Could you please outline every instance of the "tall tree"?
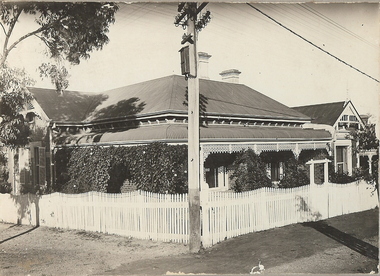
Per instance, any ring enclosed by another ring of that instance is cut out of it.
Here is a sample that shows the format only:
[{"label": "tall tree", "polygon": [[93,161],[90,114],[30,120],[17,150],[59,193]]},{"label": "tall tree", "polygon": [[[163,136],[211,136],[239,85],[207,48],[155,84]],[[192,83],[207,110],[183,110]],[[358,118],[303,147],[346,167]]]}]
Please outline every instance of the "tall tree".
[{"label": "tall tree", "polygon": [[[0,2],[0,40],[3,44],[0,50],[0,132],[1,142],[10,145],[22,144],[27,141],[20,140],[19,136],[27,130],[27,126],[17,112],[31,99],[26,87],[32,83],[24,71],[8,66],[7,60],[11,52],[21,43],[33,36],[38,38],[46,45],[48,54],[54,63],[44,63],[39,67],[41,77],[49,77],[59,93],[68,87],[68,72],[61,62],[65,60],[74,65],[79,64],[81,60],[89,58],[92,51],[101,50],[103,46],[109,42],[108,34],[110,25],[115,22],[115,14],[118,9],[117,5],[113,3],[81,2]],[[14,37],[15,27],[26,17],[33,17],[36,25],[35,29],[19,37]]]}]

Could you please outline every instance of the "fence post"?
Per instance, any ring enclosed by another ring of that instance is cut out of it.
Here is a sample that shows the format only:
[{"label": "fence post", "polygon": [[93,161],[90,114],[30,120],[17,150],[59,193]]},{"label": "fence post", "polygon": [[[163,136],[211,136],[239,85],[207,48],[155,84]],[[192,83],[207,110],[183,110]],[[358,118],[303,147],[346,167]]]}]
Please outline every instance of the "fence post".
[{"label": "fence post", "polygon": [[305,164],[310,164],[310,182],[311,188],[315,183],[314,168],[314,161],[312,158],[310,161]]},{"label": "fence post", "polygon": [[201,217],[201,240],[203,247],[206,247],[210,245],[211,241],[210,242],[209,213],[209,204],[208,200],[209,194],[209,187],[207,183],[203,181],[202,182],[202,187],[200,193],[200,197]]}]

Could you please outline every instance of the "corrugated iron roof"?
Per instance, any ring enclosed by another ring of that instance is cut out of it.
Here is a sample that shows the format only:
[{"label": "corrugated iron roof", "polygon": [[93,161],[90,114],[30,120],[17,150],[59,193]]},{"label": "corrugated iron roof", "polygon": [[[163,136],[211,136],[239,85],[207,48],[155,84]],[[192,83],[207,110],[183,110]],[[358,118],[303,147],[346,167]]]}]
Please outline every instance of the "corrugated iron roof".
[{"label": "corrugated iron roof", "polygon": [[338,102],[321,104],[293,107],[292,109],[304,114],[310,117],[312,123],[321,124],[325,124],[333,126],[336,121],[338,120],[340,115],[343,111],[346,103],[344,101]]},{"label": "corrugated iron roof", "polygon": [[[308,120],[308,117],[244,85],[208,80],[200,79],[200,92],[205,108],[205,112],[209,114],[216,114],[228,116],[232,115],[237,116],[264,117],[262,118]],[[111,90],[104,92],[108,97],[106,101],[102,102],[86,120],[89,121],[96,119],[100,111],[109,107],[115,105],[122,100],[133,98],[139,98],[138,103],[142,103],[144,107],[139,114],[148,114],[160,112],[165,110],[176,111],[187,111],[187,107],[184,103],[186,100],[186,92],[187,82],[183,76],[172,75],[172,76],[165,77]]]},{"label": "corrugated iron roof", "polygon": [[[298,140],[306,140],[310,141],[317,140],[331,139],[331,135],[328,131],[321,130],[305,129],[297,127],[278,127],[250,126],[248,127],[232,125],[213,125],[200,128],[200,138],[201,142],[212,141],[270,141],[268,140],[276,141],[287,140],[285,141]],[[84,136],[78,140],[78,144],[91,143],[95,140],[99,143],[129,143],[134,142],[139,143],[154,141],[177,142],[186,142],[188,133],[186,125],[180,124],[160,124],[156,125],[143,126],[133,129],[117,132],[106,132],[102,134],[92,134]],[[91,139],[88,137],[94,137]]]},{"label": "corrugated iron roof", "polygon": [[[31,92],[48,116],[55,121],[81,121],[90,122],[96,120],[102,120],[120,118],[127,116],[140,116],[146,114],[153,114],[162,113],[166,111],[183,113],[187,113],[187,107],[184,103],[186,99],[186,92],[187,82],[183,76],[173,75],[123,87],[96,94],[67,91],[62,96],[58,96],[53,90],[47,89],[30,88]],[[309,117],[274,100],[244,85],[200,79],[200,92],[206,113],[211,115],[230,116],[237,116],[257,118],[296,120],[307,121]]]},{"label": "corrugated iron roof", "polygon": [[64,91],[64,94],[58,95],[56,91],[52,89],[34,88],[30,86],[29,90],[49,118],[55,121],[72,122],[79,122],[85,119],[100,103],[105,100],[106,96],[107,95],[103,95],[94,93],[87,93],[72,91]]}]

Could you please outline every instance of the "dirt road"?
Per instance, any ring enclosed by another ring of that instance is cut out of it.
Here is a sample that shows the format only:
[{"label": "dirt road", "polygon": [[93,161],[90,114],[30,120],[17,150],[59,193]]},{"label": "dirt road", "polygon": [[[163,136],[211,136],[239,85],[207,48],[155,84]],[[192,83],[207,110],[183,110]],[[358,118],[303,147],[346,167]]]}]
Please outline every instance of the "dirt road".
[{"label": "dirt road", "polygon": [[250,270],[260,259],[265,268],[265,273],[327,273],[331,274],[342,273],[369,273],[377,270],[378,258],[378,209],[334,218],[322,222],[293,225],[245,235],[228,240],[197,254],[188,254],[188,247],[180,244],[165,243],[133,239],[112,235],[53,229],[42,227],[37,228],[0,223],[0,275],[113,275],[144,274],[153,275],[171,273],[242,274],[249,274]]}]

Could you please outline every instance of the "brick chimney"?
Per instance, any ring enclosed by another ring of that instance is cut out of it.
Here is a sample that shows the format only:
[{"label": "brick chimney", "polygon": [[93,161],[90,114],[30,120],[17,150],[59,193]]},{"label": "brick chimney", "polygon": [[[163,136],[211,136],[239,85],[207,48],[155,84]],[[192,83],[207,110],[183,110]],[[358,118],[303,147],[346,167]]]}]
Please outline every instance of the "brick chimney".
[{"label": "brick chimney", "polygon": [[235,69],[228,69],[230,70],[225,70],[220,73],[221,77],[222,75],[222,80],[226,82],[233,83],[239,83],[239,74],[241,74],[241,72],[239,70]]},{"label": "brick chimney", "polygon": [[211,56],[207,53],[203,52],[199,52],[198,55],[199,59],[198,60],[198,74],[199,78],[204,79],[209,79],[208,69],[208,65],[209,61],[208,61]]}]

